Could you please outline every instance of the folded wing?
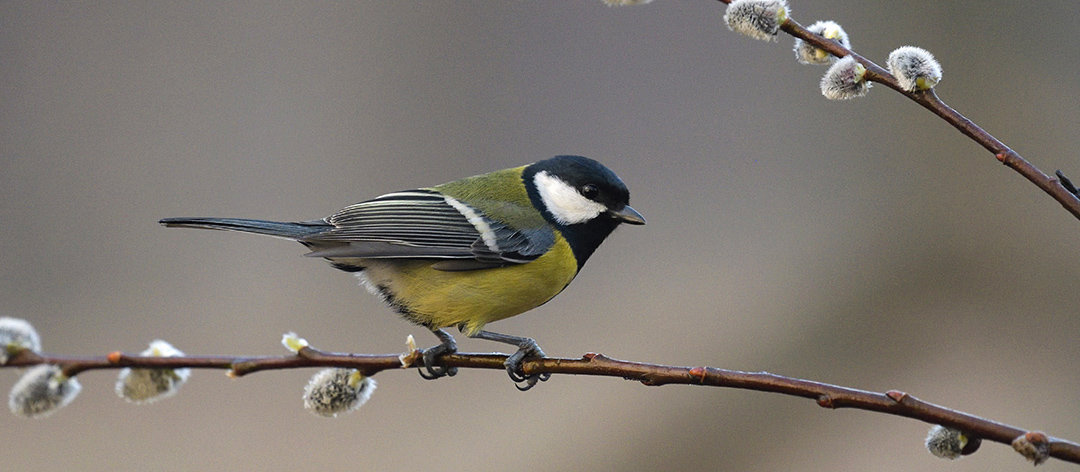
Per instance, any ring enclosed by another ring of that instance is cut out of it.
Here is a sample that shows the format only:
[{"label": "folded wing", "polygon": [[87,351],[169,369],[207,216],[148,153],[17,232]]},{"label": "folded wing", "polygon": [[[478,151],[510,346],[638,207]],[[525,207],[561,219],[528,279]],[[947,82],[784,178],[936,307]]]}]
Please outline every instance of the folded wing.
[{"label": "folded wing", "polygon": [[480,212],[466,204],[431,190],[414,190],[388,194],[369,201],[351,205],[326,218],[322,223],[330,226],[328,230],[304,236],[297,240],[313,249],[307,256],[331,258],[422,258],[446,259],[434,267],[443,270],[469,270],[525,263],[535,259],[550,249],[555,240],[553,229],[546,225],[534,228],[513,228]]}]

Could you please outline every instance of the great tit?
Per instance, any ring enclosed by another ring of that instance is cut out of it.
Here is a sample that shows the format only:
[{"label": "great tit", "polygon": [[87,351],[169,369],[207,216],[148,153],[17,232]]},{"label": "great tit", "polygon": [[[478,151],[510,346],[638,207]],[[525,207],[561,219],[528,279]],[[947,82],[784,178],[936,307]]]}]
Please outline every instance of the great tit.
[{"label": "great tit", "polygon": [[620,178],[601,163],[585,157],[564,155],[526,165],[470,177],[431,187],[392,193],[349,206],[324,219],[296,222],[279,222],[245,219],[196,217],[167,218],[159,221],[163,226],[213,229],[261,234],[298,241],[311,250],[306,256],[326,258],[334,268],[357,274],[363,285],[406,319],[431,330],[442,342],[423,353],[425,379],[453,375],[456,369],[439,366],[436,357],[457,351],[455,339],[442,328],[456,327],[467,336],[517,345],[518,350],[506,360],[505,367],[520,389],[528,389],[547,376],[523,375],[519,363],[526,357],[545,357],[534,339],[494,333],[483,329],[487,323],[514,316],[546,303],[566,287],[605,238],[621,223],[644,225],[644,217],[628,205],[629,191]]}]

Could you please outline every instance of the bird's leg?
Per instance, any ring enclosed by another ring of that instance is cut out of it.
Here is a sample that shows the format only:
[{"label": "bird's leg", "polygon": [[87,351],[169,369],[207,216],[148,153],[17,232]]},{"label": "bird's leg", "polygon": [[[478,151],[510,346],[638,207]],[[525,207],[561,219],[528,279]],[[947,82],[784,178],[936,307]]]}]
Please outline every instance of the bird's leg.
[{"label": "bird's leg", "polygon": [[545,353],[541,350],[536,341],[530,338],[513,336],[481,330],[469,335],[469,337],[489,340],[513,345],[518,347],[518,351],[508,357],[504,365],[511,379],[516,383],[516,387],[521,391],[525,391],[531,388],[541,381],[550,379],[551,373],[527,375],[522,372],[520,362],[527,357],[546,357]]},{"label": "bird's leg", "polygon": [[431,380],[447,376],[454,376],[457,372],[457,367],[449,367],[437,365],[437,358],[445,354],[452,354],[457,352],[457,347],[456,342],[452,336],[442,329],[433,329],[432,332],[441,340],[440,344],[424,350],[423,355],[424,365],[419,368],[419,373],[424,379]]}]

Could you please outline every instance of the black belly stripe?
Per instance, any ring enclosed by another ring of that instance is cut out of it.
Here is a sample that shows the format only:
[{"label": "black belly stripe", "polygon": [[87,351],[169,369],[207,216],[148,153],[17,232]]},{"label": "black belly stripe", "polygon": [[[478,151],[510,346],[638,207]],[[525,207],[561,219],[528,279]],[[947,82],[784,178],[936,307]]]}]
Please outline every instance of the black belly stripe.
[{"label": "black belly stripe", "polygon": [[414,312],[405,304],[386,286],[380,284],[375,287],[377,291],[387,305],[407,320],[415,324],[426,327],[431,330],[439,328],[433,324],[433,321],[430,316],[425,319]]}]

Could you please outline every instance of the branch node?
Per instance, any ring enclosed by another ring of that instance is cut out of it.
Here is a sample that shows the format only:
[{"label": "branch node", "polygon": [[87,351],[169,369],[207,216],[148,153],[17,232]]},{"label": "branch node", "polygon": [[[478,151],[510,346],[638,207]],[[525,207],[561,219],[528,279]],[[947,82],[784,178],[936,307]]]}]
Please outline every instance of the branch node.
[{"label": "branch node", "polygon": [[37,353],[29,349],[21,349],[9,356],[6,363],[2,363],[1,365],[33,365],[41,363],[41,356]]},{"label": "branch node", "polygon": [[1036,431],[1032,431],[1018,437],[1011,443],[1013,449],[1037,466],[1045,462],[1049,459],[1049,439],[1045,433]]},{"label": "branch node", "polygon": [[826,394],[818,396],[816,400],[818,405],[824,408],[835,409],[836,407],[834,402],[833,396]]},{"label": "branch node", "polygon": [[1080,197],[1080,192],[1074,184],[1063,174],[1061,170],[1058,170],[1054,172],[1057,177],[1060,184],[1069,192],[1075,196]]},{"label": "branch node", "polygon": [[[649,376],[646,377],[639,380],[643,385],[648,386],[660,386],[664,384]],[[628,380],[635,380],[632,378],[625,378]]]},{"label": "branch node", "polygon": [[231,378],[238,378],[252,371],[257,367],[257,363],[250,360],[239,360],[239,361],[232,363],[226,373]]},{"label": "branch node", "polygon": [[902,403],[905,398],[909,395],[905,392],[896,390],[890,390],[886,392],[886,396],[892,400],[897,403]]},{"label": "branch node", "polygon": [[409,368],[422,359],[423,351],[417,347],[414,337],[411,334],[407,336],[406,343],[406,352],[398,356],[402,369],[406,369]]},{"label": "branch node", "polygon": [[707,375],[707,367],[692,367],[688,372],[689,376],[694,379],[699,383],[704,383]]},{"label": "branch node", "polygon": [[106,354],[106,359],[109,363],[118,364],[123,358],[122,352],[118,351],[114,351]]},{"label": "branch node", "polygon": [[402,369],[406,369],[411,368],[416,365],[422,359],[423,351],[418,349],[407,354],[403,354],[399,355],[399,360]]},{"label": "branch node", "polygon": [[305,346],[296,351],[296,356],[302,358],[307,359],[311,359],[320,357],[324,355],[325,353],[317,349],[313,348],[309,346]]}]

